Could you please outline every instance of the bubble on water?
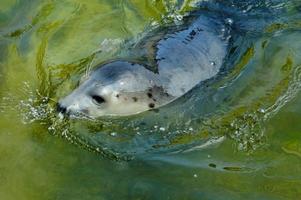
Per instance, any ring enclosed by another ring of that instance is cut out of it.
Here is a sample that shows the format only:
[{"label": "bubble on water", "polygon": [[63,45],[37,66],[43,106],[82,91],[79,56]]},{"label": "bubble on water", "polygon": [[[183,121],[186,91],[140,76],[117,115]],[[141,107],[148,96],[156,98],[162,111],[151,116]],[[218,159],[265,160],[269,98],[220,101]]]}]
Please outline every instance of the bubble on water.
[{"label": "bubble on water", "polygon": [[20,114],[22,118],[22,122],[25,124],[31,123],[35,121],[41,121],[47,119],[49,115],[49,113],[52,113],[54,109],[48,104],[49,99],[45,97],[45,98],[38,99],[36,98],[29,98],[26,100],[22,100],[20,101],[18,107],[17,105],[17,109],[22,111]]},{"label": "bubble on water", "polygon": [[60,112],[58,115],[59,119],[62,119],[60,120],[64,119],[64,114]]},{"label": "bubble on water", "polygon": [[61,134],[63,137],[67,138],[68,136],[68,130],[66,129],[67,130],[63,130]]},{"label": "bubble on water", "polygon": [[249,113],[251,114],[246,114],[241,117],[237,118],[230,124],[233,129],[233,132],[229,135],[231,139],[235,139],[238,149],[238,150],[242,151],[251,152],[255,150],[259,147],[262,146],[265,140],[265,133],[264,135],[265,130],[262,124],[263,124],[262,118],[259,114],[261,113]]},{"label": "bubble on water", "polygon": [[51,126],[49,126],[48,129],[48,131],[54,131],[55,129],[55,127]]},{"label": "bubble on water", "polygon": [[160,24],[156,21],[152,21],[151,24],[151,26],[156,27]]},{"label": "bubble on water", "polygon": [[234,19],[228,18],[225,20],[226,24],[231,25],[232,25],[234,21],[232,20]]},{"label": "bubble on water", "polygon": [[176,12],[175,13],[171,13],[167,15],[162,15],[162,18],[165,23],[168,23],[172,22],[176,24],[177,25],[181,25],[183,22],[184,16]]},{"label": "bubble on water", "polygon": [[183,20],[183,16],[178,14],[177,16],[176,14],[174,18],[179,21]]},{"label": "bubble on water", "polygon": [[160,131],[164,131],[167,130],[163,127],[160,127],[159,129]]},{"label": "bubble on water", "polygon": [[110,135],[114,137],[118,135],[117,134],[116,132],[111,132]]}]

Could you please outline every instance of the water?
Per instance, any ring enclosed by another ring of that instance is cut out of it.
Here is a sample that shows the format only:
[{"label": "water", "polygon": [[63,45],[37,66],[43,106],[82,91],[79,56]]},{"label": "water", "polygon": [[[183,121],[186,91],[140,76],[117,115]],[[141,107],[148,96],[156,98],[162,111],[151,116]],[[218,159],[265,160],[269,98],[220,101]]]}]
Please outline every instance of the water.
[{"label": "water", "polygon": [[[301,45],[299,41],[301,20],[299,1],[205,1],[136,1],[102,0],[85,3],[78,1],[1,1],[0,6],[0,128],[0,199],[230,199],[297,199],[301,194],[301,145],[300,124],[301,114],[300,71]],[[106,118],[93,121],[86,119],[61,119],[55,111],[55,104],[58,99],[67,94],[76,86],[82,76],[98,63],[118,57],[130,56],[130,46],[141,39],[148,32],[172,23],[181,25],[184,16],[193,9],[202,12],[220,13],[231,33],[231,48],[222,72],[215,78],[199,85],[181,99],[155,112],[147,112],[137,116],[122,118]]]}]

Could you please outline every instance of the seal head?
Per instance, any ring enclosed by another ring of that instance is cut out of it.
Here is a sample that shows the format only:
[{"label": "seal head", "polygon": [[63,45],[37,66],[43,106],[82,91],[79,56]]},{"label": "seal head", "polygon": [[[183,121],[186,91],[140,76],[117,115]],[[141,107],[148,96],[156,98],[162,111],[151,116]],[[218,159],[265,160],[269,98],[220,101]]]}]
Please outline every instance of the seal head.
[{"label": "seal head", "polygon": [[160,79],[157,74],[151,72],[141,65],[122,61],[116,61],[104,65],[92,72],[88,78],[76,89],[71,94],[59,101],[58,108],[59,112],[70,114],[83,114],[92,117],[96,117],[106,115],[120,115],[118,116],[136,114],[151,109],[155,108],[170,101],[173,97],[165,92]]}]

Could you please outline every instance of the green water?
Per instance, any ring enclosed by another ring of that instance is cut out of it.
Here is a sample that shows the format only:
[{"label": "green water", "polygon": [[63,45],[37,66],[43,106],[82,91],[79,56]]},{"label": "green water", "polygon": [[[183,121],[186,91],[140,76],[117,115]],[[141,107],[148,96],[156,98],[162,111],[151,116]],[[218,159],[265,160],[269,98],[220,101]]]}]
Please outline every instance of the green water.
[{"label": "green water", "polygon": [[[277,7],[284,7],[287,12],[282,20],[273,21],[261,30],[266,33],[258,36],[245,34],[245,42],[238,42],[239,50],[229,63],[231,69],[229,73],[212,82],[210,90],[196,89],[188,96],[156,113],[152,112],[124,119],[103,119],[97,122],[84,119],[70,120],[60,120],[54,110],[56,101],[71,91],[85,71],[95,64],[127,53],[126,41],[139,39],[147,30],[170,23],[178,23],[178,19],[184,14],[197,8],[193,1],[132,1],[120,0],[62,1],[15,1],[1,0],[0,5],[0,187],[0,199],[180,199],[298,199],[301,195],[301,104],[300,82],[301,50],[300,34],[301,17],[295,14],[301,9],[297,1],[278,1]],[[222,140],[215,144],[202,147],[207,141]],[[202,91],[208,92],[208,100],[200,98]],[[162,132],[159,128],[165,124],[169,131]],[[223,99],[212,104],[212,99]],[[140,123],[145,121],[147,125],[139,127]],[[246,13],[250,7],[246,6]]]}]

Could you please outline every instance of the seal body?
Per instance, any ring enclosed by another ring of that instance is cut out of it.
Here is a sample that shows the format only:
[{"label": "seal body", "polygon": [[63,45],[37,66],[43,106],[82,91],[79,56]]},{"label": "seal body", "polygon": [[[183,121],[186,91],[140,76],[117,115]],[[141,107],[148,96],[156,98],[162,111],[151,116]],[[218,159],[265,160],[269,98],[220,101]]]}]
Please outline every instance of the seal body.
[{"label": "seal body", "polygon": [[[135,114],[162,106],[176,99],[186,93],[199,83],[216,75],[219,71],[221,67],[227,51],[227,41],[223,36],[224,27],[217,19],[206,16],[200,16],[187,25],[182,27],[177,27],[176,31],[168,31],[163,33],[153,33],[154,37],[163,36],[152,45],[154,63],[153,70],[143,64],[132,61],[117,60],[97,67],[82,84],[69,95],[59,101],[58,108],[60,112],[72,114],[80,113],[92,117],[97,117],[107,115],[130,115]],[[140,49],[142,50],[148,53],[148,49]],[[149,36],[146,40],[152,40]]]}]

